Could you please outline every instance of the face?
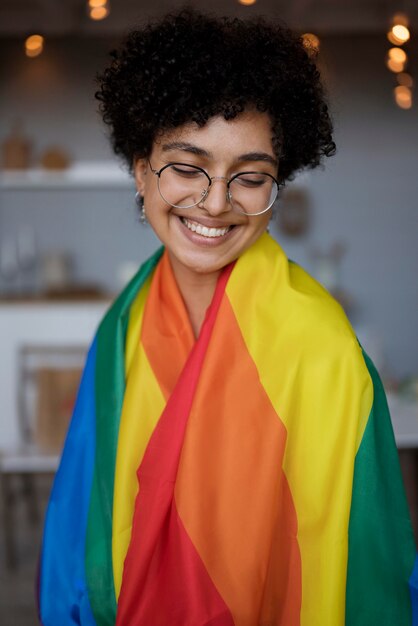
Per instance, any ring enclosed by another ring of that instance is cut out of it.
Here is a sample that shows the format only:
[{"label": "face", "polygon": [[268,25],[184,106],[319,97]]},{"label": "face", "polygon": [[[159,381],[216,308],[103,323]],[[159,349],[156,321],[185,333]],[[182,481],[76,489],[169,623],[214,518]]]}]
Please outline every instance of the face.
[{"label": "face", "polygon": [[210,177],[224,177],[228,179],[240,172],[247,171],[264,172],[276,177],[278,165],[272,147],[272,133],[270,119],[267,114],[258,112],[245,112],[233,120],[227,121],[221,116],[211,118],[205,126],[200,128],[195,124],[188,124],[160,136],[154,145],[149,159],[138,160],[134,167],[137,189],[144,198],[147,218],[154,231],[168,251],[174,272],[188,272],[196,275],[209,274],[216,276],[223,267],[235,260],[260,237],[267,227],[271,214],[271,209],[259,216],[250,216],[235,210],[227,199],[226,180],[213,180],[208,195],[204,202],[187,209],[175,208],[163,200],[158,189],[158,178],[151,169],[158,170],[169,163],[178,162],[205,168]]}]

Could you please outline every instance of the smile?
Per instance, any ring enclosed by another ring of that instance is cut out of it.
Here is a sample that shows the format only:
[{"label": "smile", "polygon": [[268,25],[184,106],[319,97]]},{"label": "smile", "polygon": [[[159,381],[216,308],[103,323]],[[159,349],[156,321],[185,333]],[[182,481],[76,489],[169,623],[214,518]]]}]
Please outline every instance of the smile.
[{"label": "smile", "polygon": [[214,238],[221,237],[227,234],[233,227],[233,225],[222,228],[209,228],[198,223],[187,219],[181,216],[180,218],[183,224],[190,230],[202,236],[209,238]]}]

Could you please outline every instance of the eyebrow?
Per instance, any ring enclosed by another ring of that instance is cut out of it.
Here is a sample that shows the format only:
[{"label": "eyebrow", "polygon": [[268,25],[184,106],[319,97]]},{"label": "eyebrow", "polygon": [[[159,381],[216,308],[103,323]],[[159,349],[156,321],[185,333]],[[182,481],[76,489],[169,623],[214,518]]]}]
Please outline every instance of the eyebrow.
[{"label": "eyebrow", "polygon": [[238,159],[240,161],[260,161],[270,163],[275,167],[279,166],[277,160],[267,153],[263,152],[251,152],[239,156]]},{"label": "eyebrow", "polygon": [[[195,155],[209,158],[213,158],[213,154],[211,152],[192,144],[185,142],[171,142],[162,145],[162,151],[165,152],[173,150],[179,150],[190,153]],[[277,160],[269,154],[264,152],[255,151],[240,155],[237,160],[240,162],[251,161],[258,161],[270,163],[272,165],[277,168],[278,164]]]},{"label": "eyebrow", "polygon": [[212,153],[207,151],[192,144],[185,142],[170,142],[170,143],[162,145],[162,151],[164,152],[174,150],[180,150],[197,155],[198,156],[209,157],[209,158],[213,157]]}]

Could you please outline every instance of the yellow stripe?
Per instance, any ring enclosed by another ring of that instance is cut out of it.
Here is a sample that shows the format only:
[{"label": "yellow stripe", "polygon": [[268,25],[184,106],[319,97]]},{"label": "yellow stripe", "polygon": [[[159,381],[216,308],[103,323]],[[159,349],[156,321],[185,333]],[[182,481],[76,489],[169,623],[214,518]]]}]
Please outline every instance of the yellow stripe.
[{"label": "yellow stripe", "polygon": [[302,562],[302,595],[301,626],[333,626],[344,623],[348,529],[354,460],[372,404],[372,384],[355,336],[341,308],[320,285],[295,264],[290,264],[278,244],[267,235],[263,237],[240,258],[227,286],[227,293],[250,353],[258,369],[260,379],[288,432],[284,466],[298,517],[298,537]]},{"label": "yellow stripe", "polygon": [[142,345],[139,341],[145,302],[149,289],[151,279],[148,279],[132,306],[128,326],[125,363],[127,375],[127,381],[119,433],[116,463],[113,511],[112,544],[113,569],[116,598],[120,592],[124,562],[131,536],[132,519],[138,487],[136,471],[141,461],[148,442],[165,405],[163,395],[151,369]]},{"label": "yellow stripe", "polygon": [[145,304],[151,284],[153,273],[146,279],[130,308],[128,325],[125,349],[125,364],[126,380],[128,380],[130,369],[137,346],[139,341]]}]

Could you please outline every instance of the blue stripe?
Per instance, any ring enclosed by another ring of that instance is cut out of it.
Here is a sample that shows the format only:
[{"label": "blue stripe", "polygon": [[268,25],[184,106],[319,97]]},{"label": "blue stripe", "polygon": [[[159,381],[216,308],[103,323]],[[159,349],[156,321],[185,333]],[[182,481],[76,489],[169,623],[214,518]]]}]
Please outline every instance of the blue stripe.
[{"label": "blue stripe", "polygon": [[418,626],[418,556],[417,554],[415,561],[414,567],[411,575],[409,581],[409,585],[411,597],[412,611],[412,626]]},{"label": "blue stripe", "polygon": [[41,621],[44,626],[96,626],[88,598],[85,571],[85,543],[87,522],[94,465],[95,445],[95,390],[96,338],[90,349],[83,375],[72,420],[67,436],[59,469],[55,478],[46,517],[41,559],[40,580],[40,613]]}]

